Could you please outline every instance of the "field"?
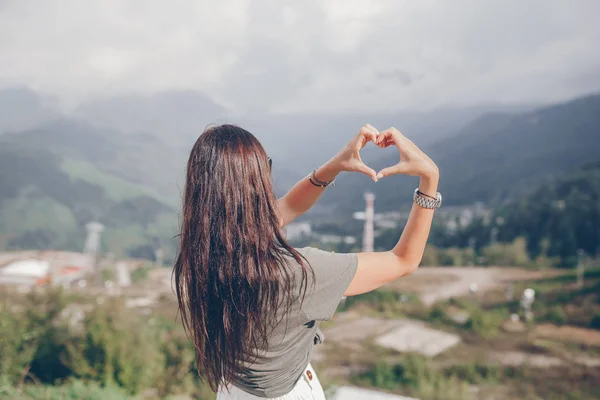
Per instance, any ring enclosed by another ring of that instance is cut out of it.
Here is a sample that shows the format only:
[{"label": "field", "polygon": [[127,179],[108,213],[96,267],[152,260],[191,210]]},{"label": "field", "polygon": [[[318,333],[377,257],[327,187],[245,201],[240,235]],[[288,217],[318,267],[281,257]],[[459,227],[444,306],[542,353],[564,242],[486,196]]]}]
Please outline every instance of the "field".
[{"label": "field", "polygon": [[[354,384],[426,399],[596,399],[600,386],[600,276],[600,269],[589,270],[584,286],[578,287],[573,273],[562,270],[535,270],[504,268],[421,268],[414,274],[372,293],[347,299],[334,320],[323,325],[326,341],[316,349],[315,363],[325,382],[333,385]],[[533,306],[534,320],[525,321],[521,312],[519,321],[511,321],[510,314],[519,313],[519,296],[527,286],[536,290],[536,300]],[[430,336],[437,330],[449,337],[449,347],[444,351],[443,336]],[[397,335],[396,351],[382,346],[382,342],[389,343]],[[474,283],[479,287],[477,293],[470,293],[469,286]],[[512,300],[505,289],[510,285],[514,294]],[[439,352],[433,357],[418,354]],[[459,343],[453,344],[452,336],[459,337]],[[409,351],[397,351],[406,347]]]},{"label": "field", "polygon": [[[326,389],[334,390],[336,386],[351,385],[428,400],[557,399],[596,399],[600,383],[600,268],[589,269],[583,287],[578,286],[573,271],[552,269],[536,270],[509,268],[421,268],[414,274],[376,291],[346,299],[332,320],[321,324],[326,341],[314,349],[313,363]],[[40,337],[4,335],[7,345],[15,340],[31,348],[28,352],[13,352],[4,366],[4,373],[15,373],[16,385],[0,385],[0,397],[28,399],[60,399],[81,398],[98,399],[103,397],[149,399],[168,398],[212,400],[214,396],[205,385],[199,384],[191,368],[194,353],[175,318],[176,300],[171,288],[170,271],[165,268],[142,269],[133,273],[134,287],[113,292],[97,288],[74,289],[58,297],[33,297],[34,303],[15,292],[4,291],[0,298],[11,303],[4,333],[18,329],[24,332],[39,331]],[[94,354],[111,354],[114,375],[104,373],[106,358],[90,357],[87,347],[76,338],[81,323],[88,329],[95,346]],[[527,286],[537,290],[532,320],[526,322],[519,308],[519,296]],[[39,345],[62,350],[60,354],[46,354],[31,350],[39,338]],[[63,335],[64,321],[77,328],[68,336]],[[65,355],[78,358],[80,364],[65,363]],[[48,365],[54,365],[51,371],[43,368],[39,356]],[[17,316],[30,312],[29,323]],[[505,292],[508,285],[513,289],[513,299]],[[10,357],[17,362],[17,368],[10,369]],[[478,288],[476,294],[468,290],[474,282]],[[511,320],[511,314],[519,314],[519,321]],[[138,375],[124,375],[124,371],[133,372],[133,367]],[[145,380],[132,379],[139,375]]]}]

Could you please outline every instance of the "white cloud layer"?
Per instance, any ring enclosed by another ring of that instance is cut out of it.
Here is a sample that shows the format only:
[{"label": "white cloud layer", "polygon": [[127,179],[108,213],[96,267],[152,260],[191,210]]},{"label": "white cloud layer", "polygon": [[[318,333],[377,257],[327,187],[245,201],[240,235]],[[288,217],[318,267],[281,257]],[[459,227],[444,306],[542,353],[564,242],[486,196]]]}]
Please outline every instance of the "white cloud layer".
[{"label": "white cloud layer", "polygon": [[266,110],[278,112],[295,111],[382,111],[403,108],[422,109],[440,105],[472,104],[480,102],[545,102],[556,101],[600,89],[600,24],[596,23],[600,10],[600,1],[532,0],[528,1],[432,0],[407,1],[397,0],[217,0],[84,0],[0,0],[0,86],[27,85],[72,103],[89,97],[129,93],[146,93],[172,89],[197,89],[237,111]]}]

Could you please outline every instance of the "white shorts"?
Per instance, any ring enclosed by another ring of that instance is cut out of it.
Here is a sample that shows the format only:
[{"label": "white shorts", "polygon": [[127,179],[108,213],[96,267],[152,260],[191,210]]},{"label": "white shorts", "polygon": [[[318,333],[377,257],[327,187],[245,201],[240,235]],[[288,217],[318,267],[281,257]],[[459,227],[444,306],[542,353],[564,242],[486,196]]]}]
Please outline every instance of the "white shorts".
[{"label": "white shorts", "polygon": [[[324,392],[317,376],[310,363],[309,364],[293,389],[288,393],[282,396],[274,398],[270,400],[325,400]],[[250,394],[230,384],[230,388],[229,392],[224,388],[218,391],[217,396],[217,400],[243,400],[247,399],[260,400],[265,399],[251,394]]]}]

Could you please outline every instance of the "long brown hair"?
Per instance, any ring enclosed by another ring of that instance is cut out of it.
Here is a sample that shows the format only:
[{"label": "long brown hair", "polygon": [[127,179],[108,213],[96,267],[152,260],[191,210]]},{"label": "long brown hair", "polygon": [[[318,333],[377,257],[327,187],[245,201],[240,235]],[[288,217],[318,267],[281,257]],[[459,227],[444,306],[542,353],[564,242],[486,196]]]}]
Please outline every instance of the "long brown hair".
[{"label": "long brown hair", "polygon": [[[250,132],[234,125],[222,125],[209,128],[198,138],[189,157],[184,195],[180,247],[174,270],[179,309],[185,330],[192,340],[196,350],[196,364],[201,378],[206,380],[215,392],[221,384],[229,384],[241,370],[242,363],[257,355],[253,350],[266,348],[269,331],[278,323],[278,311],[287,311],[300,292],[306,293],[308,267],[299,253],[287,243],[281,232],[267,155],[260,143]],[[290,269],[288,256],[294,258],[302,267],[303,290],[295,287],[294,271]]]}]

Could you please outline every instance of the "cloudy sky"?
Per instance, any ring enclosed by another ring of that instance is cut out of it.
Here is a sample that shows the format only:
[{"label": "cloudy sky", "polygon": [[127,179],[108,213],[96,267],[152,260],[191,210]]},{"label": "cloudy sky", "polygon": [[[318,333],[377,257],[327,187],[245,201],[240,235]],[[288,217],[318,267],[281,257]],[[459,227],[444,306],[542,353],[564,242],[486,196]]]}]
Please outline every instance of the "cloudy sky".
[{"label": "cloudy sky", "polygon": [[57,97],[66,105],[93,97],[129,93],[147,93],[172,89],[197,89],[236,111],[260,110],[277,112],[320,111],[386,111],[400,108],[425,109],[436,106],[488,102],[522,103],[556,101],[600,90],[600,1],[594,0],[498,0],[492,1],[470,0],[302,0],[53,0],[0,0],[0,87],[25,85]]}]

